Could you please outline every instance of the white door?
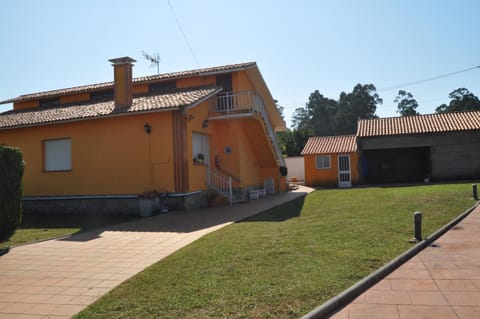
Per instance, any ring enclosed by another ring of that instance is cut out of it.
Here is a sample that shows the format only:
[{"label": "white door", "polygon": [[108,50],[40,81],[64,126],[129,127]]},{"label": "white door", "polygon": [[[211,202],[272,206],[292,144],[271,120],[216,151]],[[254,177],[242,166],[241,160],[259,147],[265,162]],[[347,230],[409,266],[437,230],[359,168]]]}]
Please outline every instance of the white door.
[{"label": "white door", "polygon": [[350,155],[339,155],[338,158],[338,174],[339,188],[345,188],[350,187],[352,186],[351,179],[351,178]]}]

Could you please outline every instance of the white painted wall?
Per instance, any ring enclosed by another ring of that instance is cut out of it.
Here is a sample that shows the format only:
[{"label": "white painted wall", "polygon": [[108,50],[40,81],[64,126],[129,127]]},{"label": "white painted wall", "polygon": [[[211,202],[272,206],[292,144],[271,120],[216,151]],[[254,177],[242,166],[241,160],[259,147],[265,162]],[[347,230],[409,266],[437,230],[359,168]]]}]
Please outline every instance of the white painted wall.
[{"label": "white painted wall", "polygon": [[297,181],[304,181],[305,179],[304,160],[303,156],[299,156],[297,157],[289,157],[285,158],[285,161],[288,169],[287,180],[287,181],[291,181],[292,177],[296,177]]}]

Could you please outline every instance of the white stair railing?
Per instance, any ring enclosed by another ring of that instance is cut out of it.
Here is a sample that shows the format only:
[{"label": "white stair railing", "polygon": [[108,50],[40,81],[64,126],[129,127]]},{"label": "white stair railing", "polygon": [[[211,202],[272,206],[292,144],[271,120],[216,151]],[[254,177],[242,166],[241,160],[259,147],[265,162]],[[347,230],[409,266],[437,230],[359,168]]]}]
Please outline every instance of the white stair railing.
[{"label": "white stair railing", "polygon": [[210,166],[207,166],[207,186],[228,199],[229,204],[232,205],[233,199],[232,178],[229,176],[225,176],[216,170],[210,168]]},{"label": "white stair railing", "polygon": [[217,99],[217,103],[215,106],[214,112],[223,113],[226,115],[236,114],[242,112],[246,112],[257,113],[264,122],[267,132],[269,138],[275,153],[275,155],[280,166],[286,166],[277,138],[269,119],[261,96],[251,91],[243,91],[234,93],[228,92],[218,95]]},{"label": "white stair railing", "polygon": [[256,103],[256,107],[267,129],[267,133],[275,152],[276,157],[279,164],[279,166],[286,166],[286,163],[283,157],[283,155],[277,140],[275,132],[268,118],[266,110],[262,100],[260,96],[257,96],[260,102]]}]

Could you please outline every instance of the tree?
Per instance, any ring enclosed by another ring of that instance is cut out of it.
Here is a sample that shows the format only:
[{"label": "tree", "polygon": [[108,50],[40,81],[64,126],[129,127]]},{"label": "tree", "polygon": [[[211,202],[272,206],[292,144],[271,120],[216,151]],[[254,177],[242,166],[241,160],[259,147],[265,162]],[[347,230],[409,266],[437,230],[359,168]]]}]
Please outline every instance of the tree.
[{"label": "tree", "polygon": [[418,102],[414,99],[412,94],[403,90],[399,90],[394,102],[397,103],[397,113],[401,114],[401,116],[417,115],[419,114],[416,110],[418,106]]},{"label": "tree", "polygon": [[278,101],[279,100],[274,99],[274,102],[277,108],[278,112],[279,112],[282,119],[283,120],[285,121],[284,114],[284,107],[279,104]]},{"label": "tree", "polygon": [[280,144],[282,147],[284,155],[285,154],[288,156],[299,156],[309,137],[313,135],[311,131],[304,129],[299,129],[297,130],[288,130],[284,132],[278,132],[277,135]]},{"label": "tree", "polygon": [[12,236],[19,225],[21,221],[21,216],[22,208],[21,204],[22,198],[22,179],[24,168],[22,153],[19,149],[6,146],[0,145],[0,242],[6,240]]},{"label": "tree", "polygon": [[466,88],[458,88],[449,94],[450,101],[448,105],[443,104],[436,108],[436,113],[455,112],[461,111],[476,110],[480,110],[480,101],[478,97],[477,97]]},{"label": "tree", "polygon": [[309,100],[306,107],[308,113],[309,123],[308,127],[312,130],[315,136],[325,136],[334,135],[335,131],[335,119],[334,117],[336,113],[338,108],[338,104],[335,100],[324,97],[317,89],[314,92],[310,94]]},{"label": "tree", "polygon": [[341,92],[338,104],[338,110],[336,114],[336,135],[349,134],[353,134],[356,132],[358,119],[376,118],[376,110],[377,104],[382,104],[383,101],[376,92],[376,87],[372,84],[367,84],[365,85],[357,84],[351,93]]},{"label": "tree", "polygon": [[300,108],[296,108],[292,117],[292,127],[295,129],[306,129],[310,124],[310,120],[309,115],[307,109],[306,109],[302,107],[298,107]]}]

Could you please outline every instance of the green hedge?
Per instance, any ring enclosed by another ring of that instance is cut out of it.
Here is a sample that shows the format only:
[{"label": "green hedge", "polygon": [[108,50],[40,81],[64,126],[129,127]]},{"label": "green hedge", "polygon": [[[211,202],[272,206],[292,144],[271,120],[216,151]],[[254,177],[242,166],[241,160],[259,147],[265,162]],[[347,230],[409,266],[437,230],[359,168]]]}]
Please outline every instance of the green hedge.
[{"label": "green hedge", "polygon": [[21,222],[22,206],[22,178],[24,170],[24,165],[22,153],[19,149],[11,147],[0,145],[0,241],[4,241],[11,237]]}]

